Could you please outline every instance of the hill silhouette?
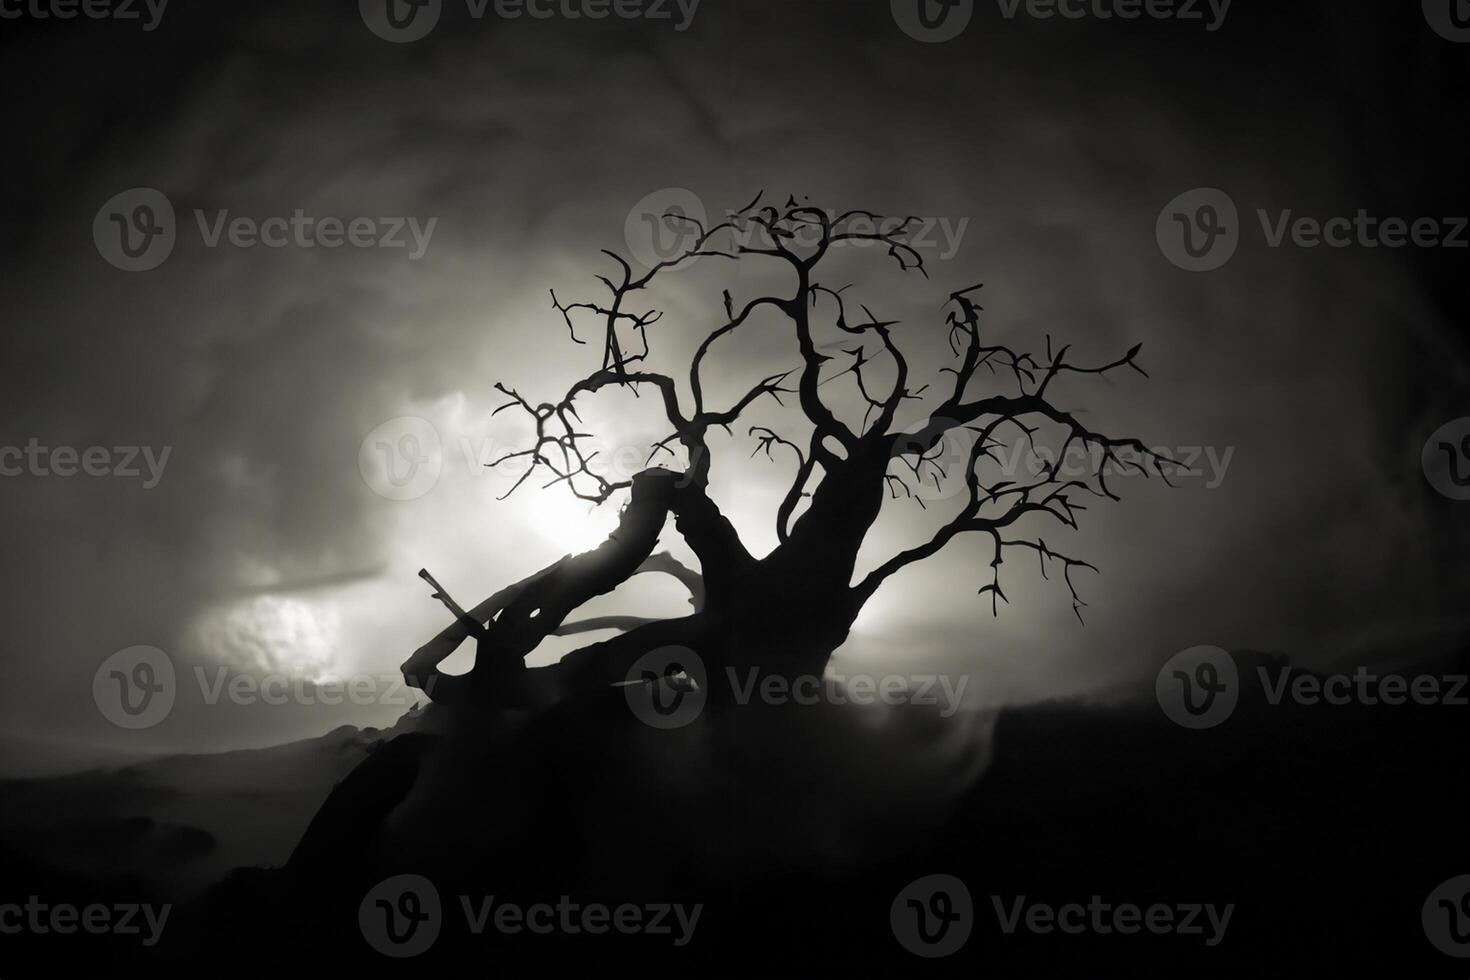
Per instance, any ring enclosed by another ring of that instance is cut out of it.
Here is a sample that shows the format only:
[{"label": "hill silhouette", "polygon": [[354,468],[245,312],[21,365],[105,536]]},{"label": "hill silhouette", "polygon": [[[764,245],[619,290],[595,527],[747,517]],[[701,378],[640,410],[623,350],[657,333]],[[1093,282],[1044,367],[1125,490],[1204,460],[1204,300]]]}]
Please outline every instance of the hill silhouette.
[{"label": "hill silhouette", "polygon": [[[222,975],[258,975],[267,956],[272,974],[308,976],[330,967],[368,976],[469,963],[513,975],[534,968],[674,967],[694,976],[778,976],[839,969],[864,974],[1047,976],[1068,968],[1099,975],[1225,976],[1266,966],[1288,976],[1362,964],[1446,977],[1456,963],[1429,946],[1419,920],[1420,905],[1436,885],[1470,866],[1462,819],[1467,801],[1463,711],[1447,706],[1277,706],[1249,689],[1229,722],[1207,732],[1180,729],[1143,696],[1110,705],[1063,701],[941,719],[932,707],[712,705],[690,726],[661,732],[639,722],[615,692],[516,720],[429,712],[384,733],[348,733],[274,750],[278,760],[360,751],[277,868],[241,869],[174,913],[167,941],[152,949],[103,940],[65,947],[65,955],[136,963],[161,976],[196,972],[201,960]],[[1211,903],[1234,910],[1222,942],[1208,947],[1201,936],[1005,933],[996,905],[1087,902],[1095,895],[1109,902]],[[696,928],[683,946],[667,935],[473,934],[470,912],[496,902],[701,907]],[[888,918],[894,898],[909,882],[928,874],[954,875],[974,899],[974,932],[962,949],[945,959],[919,960],[897,943]],[[365,941],[359,907],[378,882],[406,873],[431,881],[441,902],[441,929],[431,947],[408,962],[383,957]],[[48,890],[125,891],[138,881],[83,881],[8,853],[6,880]],[[1244,673],[1280,658],[1237,655]],[[23,953],[62,951],[33,937]],[[230,956],[244,942],[269,954]],[[1460,653],[1437,667],[1470,667]]]}]

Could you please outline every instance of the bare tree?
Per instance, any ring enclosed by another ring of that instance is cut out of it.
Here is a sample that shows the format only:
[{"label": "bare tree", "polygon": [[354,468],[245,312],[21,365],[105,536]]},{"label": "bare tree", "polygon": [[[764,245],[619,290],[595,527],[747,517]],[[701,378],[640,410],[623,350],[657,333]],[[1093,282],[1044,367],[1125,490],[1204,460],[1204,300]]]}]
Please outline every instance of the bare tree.
[{"label": "bare tree", "polygon": [[[944,323],[953,363],[929,384],[915,386],[891,321],[882,320],[814,277],[834,248],[849,243],[878,246],[903,270],[927,278],[922,253],[908,240],[917,218],[893,221],[863,210],[837,215],[789,199],[784,207],[762,205],[759,198],[713,225],[672,213],[663,217],[687,231],[687,246],[641,274],[611,251],[616,277],[600,276],[606,299],[568,304],[551,294],[575,344],[586,345],[578,330],[591,321],[600,336],[601,364],[554,402],[532,403],[512,387],[496,386],[509,400],[499,410],[522,411],[534,427],[534,443],[491,465],[518,458],[527,468],[511,492],[536,475],[596,505],[627,496],[618,528],[600,548],[561,560],[466,611],[404,664],[404,675],[438,701],[534,706],[623,680],[637,657],[664,646],[684,646],[698,653],[707,667],[713,699],[728,693],[725,677],[819,675],[867,601],[892,576],[969,534],[989,543],[989,572],[979,591],[998,613],[1003,559],[1014,551],[1034,553],[1043,576],[1058,571],[1080,616],[1081,601],[1073,574],[1094,566],[1053,549],[1039,534],[1048,522],[1075,529],[1086,498],[1119,499],[1107,482],[1108,471],[1168,477],[1167,460],[1133,438],[1116,439],[1095,431],[1051,401],[1052,384],[1064,374],[1099,375],[1138,367],[1139,345],[1109,363],[1086,366],[1070,362],[1066,345],[1038,357],[989,340],[982,328],[977,285],[949,295]],[[673,376],[649,370],[649,332],[662,315],[635,302],[660,275],[694,260],[776,263],[790,291],[738,300],[726,289],[720,321],[694,352],[683,391]],[[777,547],[762,559],[752,555],[709,493],[711,430],[729,430],[757,403],[787,396],[798,407],[800,434],[788,437],[765,425],[748,427],[756,451],[793,460],[796,472],[776,514]],[[653,465],[628,479],[611,481],[594,466],[578,407],[610,387],[654,393],[672,431],[653,446],[649,464],[664,454],[687,461],[680,471]],[[728,405],[711,405],[705,396],[705,364],[715,347],[758,316],[773,316],[789,330],[798,362],[791,371],[763,378]],[[919,486],[953,486],[959,511],[932,536],[855,578],[858,552],[887,498],[919,498]],[[672,573],[690,588],[692,612],[669,620],[622,617],[566,623],[574,609],[641,572]],[[1023,478],[985,482],[986,463],[999,463],[1005,437],[1029,442],[1045,426],[1062,441],[1048,463]],[[619,628],[619,636],[577,650],[552,667],[527,669],[523,659],[547,636],[601,628]],[[697,574],[654,548],[668,516],[701,565]],[[443,675],[437,667],[464,639],[479,641],[474,669],[462,678]],[[1061,472],[1073,447],[1082,447],[1101,463],[1079,478]],[[847,420],[832,405],[836,380],[852,386],[847,399],[862,409],[862,422]],[[848,340],[845,368],[813,334],[817,325]],[[946,440],[962,432],[969,450],[961,466],[945,465]],[[917,424],[896,424],[906,404],[920,415]]]}]

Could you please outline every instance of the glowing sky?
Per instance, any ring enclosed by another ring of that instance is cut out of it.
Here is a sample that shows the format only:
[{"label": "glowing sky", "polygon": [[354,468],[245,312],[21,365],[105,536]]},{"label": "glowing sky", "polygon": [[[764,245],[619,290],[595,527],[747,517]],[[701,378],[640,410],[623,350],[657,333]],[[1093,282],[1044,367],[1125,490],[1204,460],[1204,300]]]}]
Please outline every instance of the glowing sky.
[{"label": "glowing sky", "polygon": [[[940,364],[943,295],[982,280],[989,323],[1007,340],[1040,350],[1049,332],[1092,360],[1141,342],[1152,380],[1069,386],[1067,398],[1100,425],[1164,446],[1235,450],[1220,486],[1123,483],[1124,504],[1095,508],[1069,547],[1105,571],[1082,580],[1088,626],[1076,624],[1064,589],[1015,558],[1000,620],[976,596],[989,554],[960,546],[882,590],[844,654],[854,662],[975,672],[975,696],[988,703],[1089,690],[1144,675],[1177,650],[1200,643],[1286,648],[1305,658],[1338,656],[1352,639],[1434,627],[1454,617],[1464,569],[1416,469],[1421,437],[1449,416],[1461,375],[1443,316],[1411,255],[1243,249],[1225,270],[1193,276],[1167,264],[1152,240],[1157,211],[1181,189],[1222,185],[1243,205],[1315,211],[1414,207],[1413,190],[1363,178],[1371,137],[1329,109],[1361,80],[1323,79],[1286,90],[1293,63],[1246,10],[1232,14],[1263,58],[1245,70],[1205,37],[1107,29],[1107,43],[1036,23],[998,23],[939,49],[907,42],[879,8],[857,15],[850,4],[745,3],[714,9],[679,36],[617,22],[448,25],[422,43],[396,49],[367,34],[348,5],[266,20],[261,5],[233,5],[216,21],[178,10],[121,92],[95,82],[130,56],[96,32],[53,32],[0,60],[0,81],[48,85],[54,104],[28,123],[6,186],[28,190],[8,225],[6,431],[60,445],[172,445],[170,468],[157,490],[91,480],[6,480],[3,495],[5,662],[26,681],[4,686],[4,733],[105,743],[114,736],[89,702],[91,672],[112,651],[141,642],[165,648],[180,663],[302,675],[388,674],[446,618],[415,573],[427,565],[466,605],[604,534],[617,515],[532,489],[497,503],[509,480],[475,465],[525,436],[511,416],[489,417],[502,379],[534,400],[559,393],[597,354],[571,344],[547,294],[589,297],[635,201],[663,187],[688,187],[713,209],[741,205],[754,194],[968,221],[957,256],[931,260],[932,283],[895,277],[871,254],[838,263],[926,365]],[[388,250],[206,249],[191,228],[193,208],[244,213],[438,217],[430,251],[416,263]],[[161,188],[181,213],[181,244],[160,270],[127,276],[101,262],[88,234],[98,204],[134,185]],[[258,743],[397,716],[399,704],[368,711],[180,709],[144,741],[155,749]],[[438,434],[440,477],[431,493],[401,502],[374,495],[357,468],[363,438],[399,416],[425,418]],[[716,448],[715,493],[757,553],[774,544],[771,520],[790,463],[747,458],[754,445],[740,433]],[[721,269],[702,262],[659,296],[671,365],[717,311]],[[729,391],[794,358],[777,331],[753,331],[726,351]],[[589,418],[612,453],[664,436],[649,414],[613,399]],[[887,557],[936,519],[909,506],[884,515],[864,559]],[[676,592],[640,584],[639,611],[678,611]],[[1325,19],[1323,44],[1370,44]],[[195,41],[222,29],[244,41],[201,49]],[[1211,121],[1229,115],[1229,140]]]}]

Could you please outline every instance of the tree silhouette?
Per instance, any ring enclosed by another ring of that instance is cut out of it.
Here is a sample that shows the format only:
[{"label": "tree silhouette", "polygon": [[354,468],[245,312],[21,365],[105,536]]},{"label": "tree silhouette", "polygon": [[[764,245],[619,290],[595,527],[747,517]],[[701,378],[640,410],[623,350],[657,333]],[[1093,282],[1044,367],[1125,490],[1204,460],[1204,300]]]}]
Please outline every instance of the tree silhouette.
[{"label": "tree silhouette", "polygon": [[[522,411],[534,427],[534,443],[490,465],[518,459],[528,465],[510,493],[536,474],[596,505],[627,495],[617,530],[597,549],[563,559],[464,612],[437,589],[457,619],[402,666],[407,680],[440,702],[535,706],[622,681],[639,656],[678,645],[696,651],[706,666],[711,698],[729,697],[728,677],[820,675],[864,605],[887,580],[967,534],[990,544],[989,576],[979,591],[997,615],[1004,556],[1017,551],[1035,553],[1043,577],[1058,569],[1079,617],[1082,604],[1073,573],[1095,567],[1051,548],[1039,533],[1049,522],[1075,529],[1086,498],[1119,499],[1107,482],[1108,470],[1168,476],[1163,458],[1135,438],[1116,439],[1094,431],[1050,400],[1052,384],[1064,374],[1099,375],[1138,367],[1139,344],[1105,365],[1085,366],[1069,362],[1067,345],[1040,357],[987,341],[974,286],[951,293],[943,308],[951,363],[931,383],[915,386],[894,328],[861,305],[856,317],[844,293],[815,279],[821,265],[843,242],[882,247],[901,270],[928,278],[921,252],[908,239],[917,218],[894,221],[864,210],[835,215],[791,199],[781,208],[756,200],[714,225],[673,213],[662,219],[686,235],[686,245],[639,275],[625,258],[606,250],[619,274],[598,277],[609,296],[599,301],[563,303],[552,290],[552,302],[579,346],[578,324],[592,321],[600,331],[601,364],[553,402],[532,403],[511,387],[495,385],[509,400],[496,411]],[[696,259],[775,263],[790,280],[790,290],[737,301],[728,288],[722,292],[722,320],[693,353],[684,391],[673,376],[648,369],[650,329],[662,314],[638,309],[636,300],[660,275]],[[776,513],[777,547],[761,559],[752,554],[709,493],[711,429],[730,430],[753,405],[791,395],[806,433],[789,438],[766,426],[749,426],[756,452],[792,457],[796,473]],[[652,447],[649,469],[613,482],[590,465],[578,402],[609,388],[655,393],[672,431]],[[790,371],[765,377],[726,407],[706,402],[704,365],[717,344],[757,317],[770,314],[788,330],[801,362]],[[885,500],[909,497],[923,504],[920,487],[953,488],[960,510],[927,539],[890,557],[854,581],[858,553]],[[671,573],[690,589],[692,612],[677,618],[610,617],[567,623],[572,610],[640,573]],[[1044,427],[1062,440],[1054,456],[1028,475],[986,482],[987,465],[1000,465],[1007,435],[1030,444]],[[526,668],[524,659],[546,636],[618,628],[615,638],[582,647],[548,668]],[[654,548],[669,516],[700,564],[698,574]],[[478,642],[474,668],[463,677],[441,673],[439,664],[470,636]],[[830,393],[839,379],[852,386],[848,399],[863,410],[861,422],[843,420]],[[1099,463],[1079,479],[1061,472],[1072,447],[1081,447]],[[966,437],[966,457],[960,466],[947,465],[942,454],[956,433]],[[838,357],[814,338],[817,325],[849,342]],[[677,446],[687,462],[681,471],[650,464]],[[896,425],[907,402],[920,413],[916,424]]]}]

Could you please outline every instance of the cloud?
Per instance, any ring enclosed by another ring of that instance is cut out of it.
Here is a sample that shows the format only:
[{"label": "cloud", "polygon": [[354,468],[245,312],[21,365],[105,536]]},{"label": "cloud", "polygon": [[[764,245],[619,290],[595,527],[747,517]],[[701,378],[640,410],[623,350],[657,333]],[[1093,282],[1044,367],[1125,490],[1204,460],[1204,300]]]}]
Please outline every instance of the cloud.
[{"label": "cloud", "polygon": [[[106,734],[89,701],[91,670],[116,648],[153,642],[201,664],[388,672],[443,619],[413,573],[427,564],[472,601],[556,558],[568,539],[536,530],[550,513],[564,526],[586,515],[532,501],[495,502],[505,482],[470,462],[520,437],[508,417],[489,422],[500,379],[536,398],[558,392],[597,352],[570,344],[547,295],[588,296],[633,202],[664,186],[690,187],[717,212],[753,195],[810,194],[817,204],[919,214],[964,231],[956,258],[932,263],[930,284],[875,266],[876,254],[841,255],[834,271],[902,325],[900,338],[928,370],[942,363],[941,297],[980,278],[995,335],[1040,350],[1048,334],[1097,359],[1142,341],[1153,381],[1068,387],[1066,396],[1110,428],[1162,445],[1236,449],[1221,487],[1128,485],[1124,504],[1096,508],[1072,548],[1105,571],[1083,587],[1090,627],[1076,626],[1066,595],[1019,559],[1009,565],[1014,605],[993,622],[976,596],[989,555],[967,544],[888,585],[860,640],[868,653],[980,663],[1009,698],[1103,685],[1196,642],[1327,647],[1376,622],[1445,610],[1464,567],[1426,569],[1418,555],[1437,529],[1416,472],[1414,369],[1398,348],[1405,330],[1434,339],[1444,333],[1411,266],[1383,253],[1284,253],[1250,245],[1222,272],[1190,276],[1166,264],[1151,238],[1158,208],[1191,185],[1227,186],[1243,206],[1368,206],[1355,175],[1338,165],[1350,139],[1329,114],[1271,115],[1272,128],[1224,133],[1221,115],[1261,111],[1252,92],[1221,92],[1205,72],[1160,86],[1148,54],[1108,65],[1057,61],[1062,42],[1033,25],[939,49],[903,42],[872,12],[834,21],[831,5],[741,5],[741,12],[708,10],[687,34],[655,37],[633,25],[463,23],[403,50],[378,42],[350,16],[253,5],[216,25],[186,13],[147,55],[183,78],[122,118],[87,101],[140,54],[52,31],[15,64],[37,72],[52,99],[14,127],[35,140],[35,159],[7,163],[10,186],[32,186],[7,252],[30,276],[4,287],[14,326],[1,374],[12,431],[54,444],[173,446],[168,472],[156,491],[106,481],[10,480],[3,485],[5,664],[19,678],[3,695],[11,728]],[[193,214],[439,219],[423,259],[385,248],[206,248]],[[100,261],[87,234],[97,204],[130,185],[163,189],[181,216],[179,247],[159,271],[126,276]],[[444,475],[430,495],[401,503],[375,497],[357,470],[358,444],[380,423],[406,414],[432,419],[442,440]],[[755,548],[770,546],[769,516],[790,472],[735,438],[714,472],[717,492]],[[715,313],[722,270],[709,263],[673,279],[656,342],[673,357]],[[725,350],[727,385],[791,358],[777,330],[748,330]],[[646,416],[616,407],[594,418],[613,449],[660,437]],[[866,553],[877,560],[929,519],[897,501]],[[80,135],[48,133],[53,114]]]}]

